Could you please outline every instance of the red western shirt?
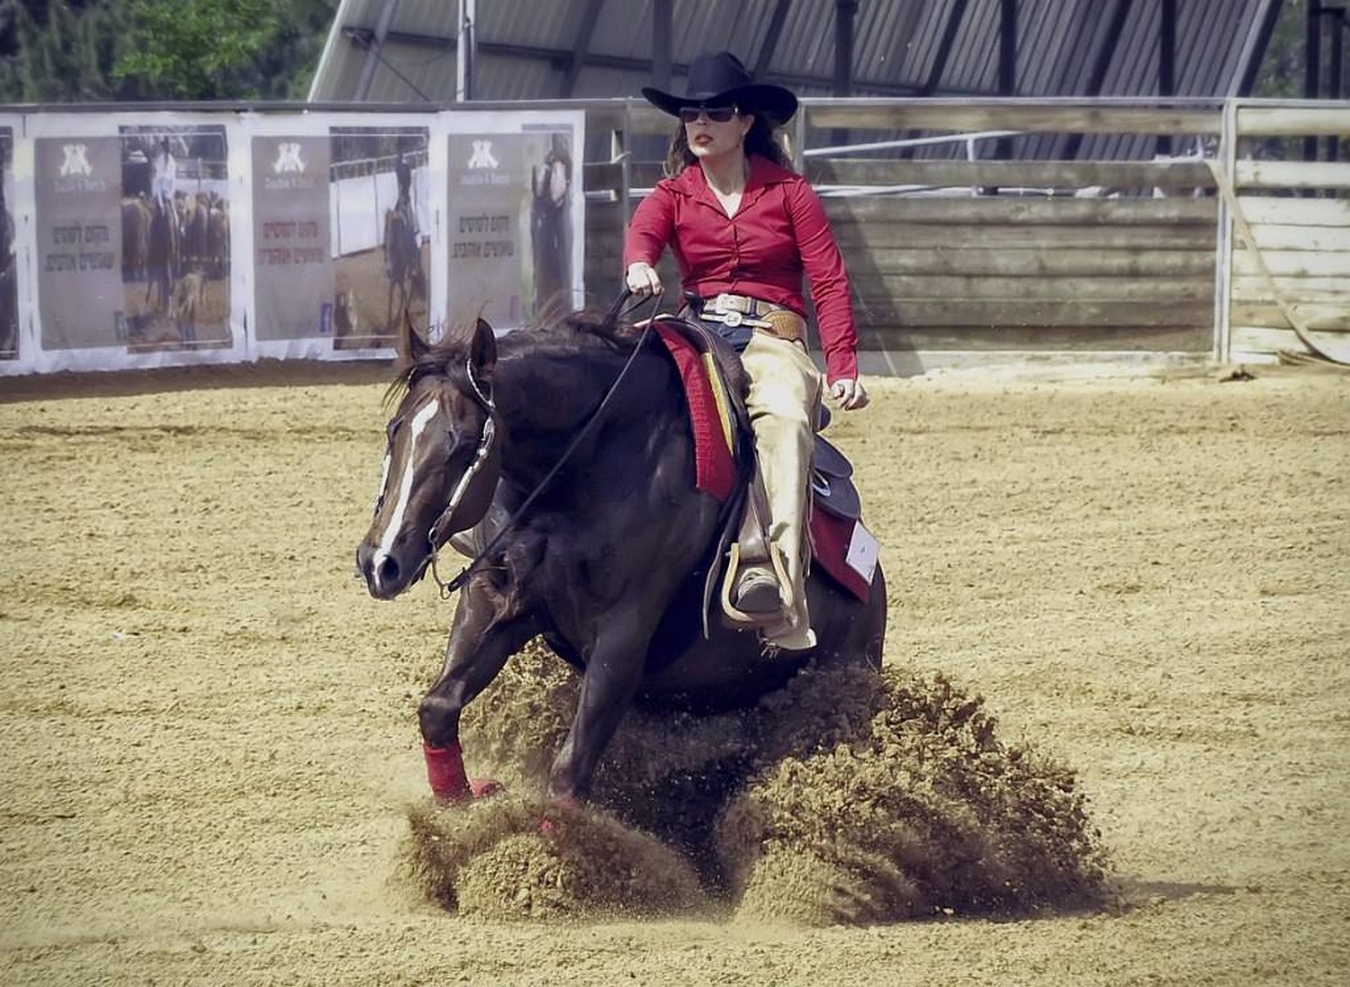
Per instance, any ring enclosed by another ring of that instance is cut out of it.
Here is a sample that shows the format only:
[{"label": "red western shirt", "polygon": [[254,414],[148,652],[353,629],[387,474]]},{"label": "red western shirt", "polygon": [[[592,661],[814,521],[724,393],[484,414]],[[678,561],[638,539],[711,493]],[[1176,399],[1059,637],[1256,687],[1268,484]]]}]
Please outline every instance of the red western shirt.
[{"label": "red western shirt", "polygon": [[700,165],[689,165],[678,177],[663,180],[638,206],[628,229],[623,259],[624,269],[638,260],[655,266],[666,246],[671,245],[679,265],[684,288],[708,299],[722,292],[753,296],[806,315],[806,305],[802,290],[803,272],[810,278],[829,381],[857,377],[857,335],[846,267],[818,196],[803,177],[758,155],[750,155],[751,170],[738,212],[729,218],[707,183]]}]

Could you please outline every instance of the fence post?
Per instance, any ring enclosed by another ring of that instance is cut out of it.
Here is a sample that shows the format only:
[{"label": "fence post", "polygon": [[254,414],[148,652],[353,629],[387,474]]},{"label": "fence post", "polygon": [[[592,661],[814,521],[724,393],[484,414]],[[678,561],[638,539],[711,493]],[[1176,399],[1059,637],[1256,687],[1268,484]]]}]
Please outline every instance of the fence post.
[{"label": "fence post", "polygon": [[[1226,364],[1231,358],[1232,239],[1232,218],[1228,198],[1220,187],[1217,212],[1213,358],[1218,362]],[[1227,183],[1235,183],[1237,136],[1237,100],[1230,98],[1223,103],[1219,144],[1216,151],[1219,173]],[[1236,202],[1237,190],[1233,184],[1233,195]]]}]

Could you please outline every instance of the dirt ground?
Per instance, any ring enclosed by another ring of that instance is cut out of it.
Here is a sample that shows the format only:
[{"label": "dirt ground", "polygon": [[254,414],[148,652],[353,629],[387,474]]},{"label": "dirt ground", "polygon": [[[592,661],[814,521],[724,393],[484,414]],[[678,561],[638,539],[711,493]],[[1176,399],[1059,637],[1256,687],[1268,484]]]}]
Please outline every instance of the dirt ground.
[{"label": "dirt ground", "polygon": [[425,584],[393,604],[371,601],[352,572],[352,552],[368,520],[383,448],[383,370],[353,366],[285,369],[261,367],[0,381],[0,440],[9,563],[0,577],[0,772],[0,984],[382,984],[1109,985],[1344,984],[1350,966],[1350,374],[1256,367],[1254,381],[1220,381],[1217,374],[962,374],[873,382],[874,407],[831,426],[836,441],[853,457],[891,585],[887,664],[943,673],[986,698],[1004,731],[1076,768],[1124,896],[1118,908],[1007,919],[952,917],[865,927],[806,927],[698,919],[567,923],[490,921],[449,915],[406,879],[399,856],[411,806],[426,798],[414,705],[439,660],[450,608]]}]

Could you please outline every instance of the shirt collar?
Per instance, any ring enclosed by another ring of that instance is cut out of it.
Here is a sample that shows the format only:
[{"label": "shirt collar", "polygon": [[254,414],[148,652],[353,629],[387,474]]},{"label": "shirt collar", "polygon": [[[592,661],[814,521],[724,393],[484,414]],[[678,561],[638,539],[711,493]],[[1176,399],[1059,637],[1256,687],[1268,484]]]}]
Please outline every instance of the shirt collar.
[{"label": "shirt collar", "polygon": [[[753,198],[752,194],[768,186],[790,179],[795,173],[760,155],[752,154],[749,156],[750,166],[750,174],[745,191],[747,198]],[[715,202],[701,167],[695,162],[686,167],[674,181],[674,187],[679,191],[694,198],[706,198]]]}]

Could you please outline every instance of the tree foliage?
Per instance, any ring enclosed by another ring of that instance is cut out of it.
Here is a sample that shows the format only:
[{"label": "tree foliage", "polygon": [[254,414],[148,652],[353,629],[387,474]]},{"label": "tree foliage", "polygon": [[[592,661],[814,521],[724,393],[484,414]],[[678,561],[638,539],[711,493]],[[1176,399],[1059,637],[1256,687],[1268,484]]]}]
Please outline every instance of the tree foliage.
[{"label": "tree foliage", "polygon": [[304,97],[339,0],[233,0],[228,4],[210,0],[0,0],[0,102],[60,102],[114,100],[202,100]]},{"label": "tree foliage", "polygon": [[1307,0],[1284,0],[1282,9],[1268,45],[1252,92],[1252,96],[1273,98],[1282,97],[1301,97],[1304,91],[1306,64],[1306,30]]}]

